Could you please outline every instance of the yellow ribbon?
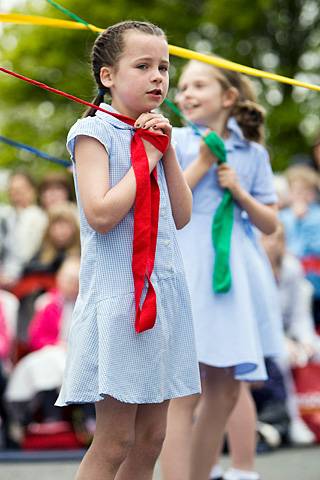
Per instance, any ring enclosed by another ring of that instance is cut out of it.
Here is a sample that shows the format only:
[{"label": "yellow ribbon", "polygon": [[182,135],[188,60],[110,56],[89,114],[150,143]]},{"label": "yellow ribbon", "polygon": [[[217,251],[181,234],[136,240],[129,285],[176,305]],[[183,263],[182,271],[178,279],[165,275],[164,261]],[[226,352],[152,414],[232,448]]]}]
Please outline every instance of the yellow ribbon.
[{"label": "yellow ribbon", "polygon": [[[263,78],[298,87],[301,87],[320,92],[320,86],[292,79],[284,76],[242,65],[234,62],[210,55],[204,54],[180,47],[169,45],[169,51],[171,55],[177,56],[183,58],[197,60],[214,66],[218,68],[223,68],[246,74],[252,76]],[[20,24],[30,24],[61,28],[80,30],[87,30],[89,29],[97,33],[103,32],[103,29],[91,24],[85,25],[77,22],[32,15],[11,14],[0,13],[0,22]]]},{"label": "yellow ribbon", "polygon": [[0,22],[6,23],[23,24],[28,24],[46,26],[60,28],[80,30],[87,30],[89,28],[95,32],[99,33],[104,30],[93,25],[89,24],[89,27],[86,26],[77,22],[57,19],[40,16],[29,15],[15,14],[10,14],[0,13]]}]

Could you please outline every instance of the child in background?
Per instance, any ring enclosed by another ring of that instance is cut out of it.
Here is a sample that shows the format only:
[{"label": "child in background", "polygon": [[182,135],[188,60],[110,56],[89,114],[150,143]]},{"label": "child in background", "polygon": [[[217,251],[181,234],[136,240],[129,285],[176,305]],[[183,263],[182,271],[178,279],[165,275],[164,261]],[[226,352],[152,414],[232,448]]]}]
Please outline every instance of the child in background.
[{"label": "child in background", "polygon": [[304,277],[304,273],[299,260],[287,251],[283,225],[279,224],[275,233],[270,236],[262,236],[263,245],[268,255],[277,283],[280,300],[283,328],[285,335],[286,353],[286,362],[282,361],[282,368],[287,390],[287,403],[290,416],[289,439],[294,444],[306,445],[315,442],[314,435],[300,417],[292,379],[291,368],[298,366],[305,366],[315,355],[320,356],[320,340],[315,331],[312,316],[312,299],[313,289],[311,284]]},{"label": "child in background", "polygon": [[[184,260],[191,296],[198,355],[202,376],[202,395],[199,402],[191,397],[172,401],[169,410],[167,437],[165,442],[162,461],[164,480],[208,480],[212,463],[217,460],[227,421],[237,401],[241,381],[255,381],[267,379],[263,356],[278,354],[278,341],[273,331],[280,328],[280,320],[271,298],[275,295],[272,276],[251,224],[267,234],[275,230],[277,222],[272,172],[266,150],[261,144],[263,123],[263,110],[256,104],[250,83],[243,77],[233,72],[221,70],[192,60],[185,68],[179,81],[178,105],[187,119],[195,123],[203,135],[212,129],[224,139],[227,152],[227,163],[217,166],[217,160],[197,133],[190,127],[174,129],[174,137],[178,159],[184,171],[185,177],[193,193],[193,212],[191,222],[180,232],[178,237]],[[227,293],[214,293],[212,287],[214,254],[211,237],[212,218],[221,200],[225,188],[229,189],[234,199],[234,220],[231,241],[230,265],[232,276],[232,287]],[[224,475],[227,480],[257,480],[258,475],[253,469],[255,446],[255,413],[248,389],[243,388],[243,394],[246,399],[247,431],[244,437],[251,455]],[[196,416],[193,423],[195,408]]]},{"label": "child in background", "polygon": [[[73,161],[77,199],[80,212],[81,251],[80,289],[75,308],[69,338],[67,363],[63,385],[56,405],[61,406],[84,402],[95,402],[97,426],[93,441],[79,468],[76,480],[152,479],[155,462],[160,452],[166,428],[166,416],[169,399],[199,393],[200,387],[190,303],[182,261],[176,238],[176,228],[182,228],[191,218],[192,196],[176,159],[175,153],[170,143],[171,127],[167,119],[152,110],[161,104],[167,94],[169,59],[167,39],[161,29],[146,22],[127,21],[111,26],[97,38],[92,51],[92,68],[99,92],[94,102],[108,112],[91,110],[70,129],[67,144]],[[106,91],[111,94],[111,106],[102,102]]]},{"label": "child in background", "polygon": [[313,314],[316,327],[320,326],[320,238],[319,234],[320,216],[320,206],[317,200],[319,192],[320,180],[319,174],[310,167],[302,165],[297,165],[289,168],[286,172],[286,177],[288,181],[290,189],[291,203],[289,207],[281,211],[280,218],[284,226],[287,248],[294,255],[299,258],[302,263],[307,278],[312,284],[314,288],[313,303]]},{"label": "child in background", "polygon": [[[77,256],[70,256],[63,262],[57,273],[56,288],[49,291],[37,300],[39,306],[29,326],[28,339],[29,349],[34,352],[23,357],[16,365],[10,377],[6,392],[6,399],[10,403],[16,419],[23,424],[28,425],[28,430],[39,433],[52,433],[66,427],[60,424],[63,418],[61,410],[53,405],[58,391],[61,387],[66,356],[66,341],[69,331],[74,304],[78,293],[80,260]],[[34,412],[40,412],[42,420],[40,424],[35,423]]]},{"label": "child in background", "polygon": [[74,190],[72,184],[72,178],[70,173],[60,172],[52,172],[45,175],[42,179],[39,185],[39,201],[44,210],[47,211],[54,206],[63,203],[70,202],[74,202]]},{"label": "child in background", "polygon": [[25,349],[24,345],[27,339],[27,333],[29,324],[34,312],[34,304],[37,298],[44,292],[49,290],[55,286],[56,273],[66,258],[71,255],[80,255],[80,245],[79,222],[77,213],[74,207],[71,203],[62,203],[51,207],[48,212],[48,224],[46,229],[39,249],[32,259],[25,266],[22,277],[13,289],[13,293],[20,299],[20,305],[18,317],[18,326],[17,335],[20,342],[20,350]]}]

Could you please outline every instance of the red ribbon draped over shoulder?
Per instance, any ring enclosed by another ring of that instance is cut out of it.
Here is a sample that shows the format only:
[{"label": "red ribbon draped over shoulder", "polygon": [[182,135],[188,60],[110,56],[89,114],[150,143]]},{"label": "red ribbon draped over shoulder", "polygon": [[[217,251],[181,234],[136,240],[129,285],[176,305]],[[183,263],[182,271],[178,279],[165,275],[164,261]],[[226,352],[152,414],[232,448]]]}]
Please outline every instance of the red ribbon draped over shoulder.
[{"label": "red ribbon draped over shoulder", "polygon": [[[158,184],[156,167],[149,174],[149,164],[143,141],[146,140],[163,153],[167,150],[169,140],[167,136],[163,134],[159,134],[143,129],[136,129],[131,142],[131,160],[136,180],[136,196],[134,208],[134,228],[133,243],[132,266],[135,294],[135,329],[138,334],[154,327],[157,313],[156,298],[156,293],[151,280],[154,265],[157,241],[160,198],[160,192]],[[104,110],[104,111],[126,123],[133,126],[135,121],[128,117]],[[143,303],[142,298],[145,282],[147,282],[147,286]]]}]

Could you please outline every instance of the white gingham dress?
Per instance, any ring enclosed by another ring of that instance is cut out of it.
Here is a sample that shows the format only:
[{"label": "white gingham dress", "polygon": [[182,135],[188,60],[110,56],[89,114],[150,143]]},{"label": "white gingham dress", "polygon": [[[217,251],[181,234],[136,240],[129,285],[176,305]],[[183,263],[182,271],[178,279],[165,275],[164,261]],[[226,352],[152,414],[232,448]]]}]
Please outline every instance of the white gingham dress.
[{"label": "white gingham dress", "polygon": [[[74,169],[75,185],[80,214],[81,236],[81,250],[80,289],[73,314],[73,318],[69,335],[67,363],[62,388],[56,405],[63,406],[68,404],[98,401],[109,395],[125,403],[160,403],[167,399],[199,393],[200,383],[193,328],[190,301],[181,256],[178,246],[163,167],[160,161],[158,168],[158,179],[160,190],[160,209],[157,247],[152,281],[157,294],[157,319],[153,329],[137,334],[134,328],[135,310],[133,278],[131,269],[133,230],[133,208],[116,227],[106,234],[100,234],[91,228],[85,217],[77,185],[76,169]],[[117,184],[131,167],[130,144],[134,131],[132,127],[105,113],[97,111],[96,116],[78,120],[68,134],[67,145],[73,160],[76,137],[82,135],[94,137],[104,145],[109,155],[109,176],[111,186]],[[103,108],[114,111],[109,105],[101,104]]]}]

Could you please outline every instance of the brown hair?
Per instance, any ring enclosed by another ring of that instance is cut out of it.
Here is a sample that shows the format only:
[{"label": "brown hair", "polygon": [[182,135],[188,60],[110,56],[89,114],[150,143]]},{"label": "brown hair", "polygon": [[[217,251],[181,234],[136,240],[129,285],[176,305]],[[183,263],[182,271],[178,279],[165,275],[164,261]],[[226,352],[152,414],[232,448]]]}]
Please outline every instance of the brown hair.
[{"label": "brown hair", "polygon": [[57,187],[65,190],[67,194],[69,201],[73,200],[74,195],[73,194],[73,187],[71,181],[71,175],[60,172],[50,172],[43,177],[39,185],[39,194],[40,196],[48,189]]},{"label": "brown hair", "polygon": [[[264,128],[265,110],[257,102],[256,96],[252,82],[240,73],[226,69],[216,67],[212,65],[208,65],[217,73],[216,77],[223,89],[227,90],[232,87],[236,89],[238,93],[238,97],[230,113],[230,115],[235,117],[246,139],[252,141],[263,143],[264,137]],[[190,62],[199,62],[196,60],[190,60],[184,68],[186,68]]]},{"label": "brown hair", "polygon": [[237,121],[246,139],[252,141],[262,143],[264,139],[264,128],[265,110],[258,103],[252,82],[245,76],[237,72],[225,69],[216,69],[222,74],[218,76],[218,80],[224,89],[227,89],[233,87],[238,91],[239,95],[237,100],[231,112]]},{"label": "brown hair", "polygon": [[67,255],[80,255],[80,239],[79,222],[75,206],[71,203],[65,202],[50,208],[48,212],[48,224],[43,239],[41,249],[40,260],[45,263],[48,263],[52,261],[57,253],[57,248],[52,241],[50,234],[50,230],[53,224],[58,221],[63,220],[71,224],[74,228],[74,233],[68,245],[66,245],[64,249]]},{"label": "brown hair", "polygon": [[[101,82],[100,73],[101,68],[105,66],[116,66],[123,51],[125,46],[124,33],[130,30],[152,35],[166,37],[162,29],[148,22],[132,21],[129,20],[118,23],[109,27],[101,33],[95,42],[92,50],[91,57],[92,70],[95,81],[99,90],[98,95],[93,99],[92,103],[98,106],[103,102],[105,93],[111,93]],[[84,116],[94,116],[97,109],[91,108],[86,111]]]}]

